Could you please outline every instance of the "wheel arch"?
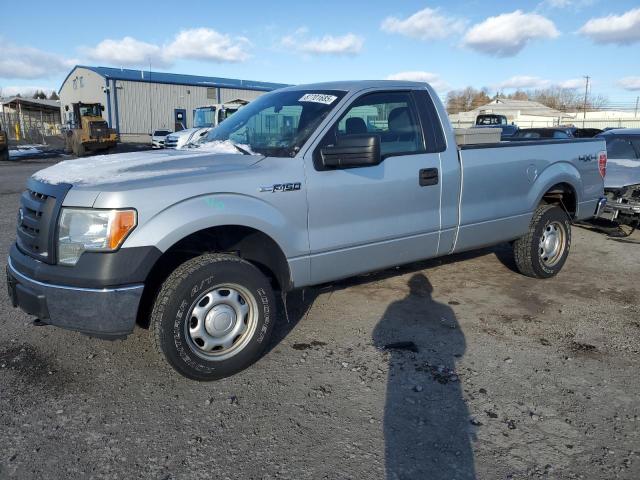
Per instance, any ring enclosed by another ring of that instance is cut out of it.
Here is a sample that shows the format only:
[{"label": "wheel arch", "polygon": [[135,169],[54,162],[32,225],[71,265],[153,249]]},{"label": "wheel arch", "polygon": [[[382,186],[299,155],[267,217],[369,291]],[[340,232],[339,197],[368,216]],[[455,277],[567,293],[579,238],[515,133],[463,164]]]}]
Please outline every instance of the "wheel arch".
[{"label": "wheel arch", "polygon": [[563,208],[573,219],[577,214],[578,206],[581,200],[582,192],[581,187],[582,183],[579,171],[572,164],[565,162],[558,162],[543,171],[536,180],[530,194],[530,210],[533,212],[541,203],[556,204]]},{"label": "wheel arch", "polygon": [[206,253],[229,253],[244,259],[256,266],[271,282],[274,290],[287,291],[291,290],[293,285],[291,271],[285,254],[279,243],[269,235],[258,229],[244,225],[226,224],[213,226],[195,231],[174,242],[156,261],[148,274],[138,312],[138,324],[144,327],[148,326],[149,315],[156,295],[165,279],[181,264],[193,258]]}]

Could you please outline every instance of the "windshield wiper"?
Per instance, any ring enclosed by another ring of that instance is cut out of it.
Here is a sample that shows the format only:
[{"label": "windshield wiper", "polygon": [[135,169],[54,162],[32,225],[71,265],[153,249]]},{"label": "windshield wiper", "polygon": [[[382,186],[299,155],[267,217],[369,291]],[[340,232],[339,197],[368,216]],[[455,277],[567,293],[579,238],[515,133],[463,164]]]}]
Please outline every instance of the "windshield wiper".
[{"label": "windshield wiper", "polygon": [[247,150],[234,143],[232,143],[235,148],[243,154],[246,155],[251,155],[251,153]]}]

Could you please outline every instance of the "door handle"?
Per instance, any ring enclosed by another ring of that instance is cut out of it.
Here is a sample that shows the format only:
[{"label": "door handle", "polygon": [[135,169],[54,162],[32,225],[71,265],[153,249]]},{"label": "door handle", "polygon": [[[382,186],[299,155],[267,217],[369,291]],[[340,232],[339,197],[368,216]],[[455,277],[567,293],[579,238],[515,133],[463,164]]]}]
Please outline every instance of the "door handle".
[{"label": "door handle", "polygon": [[424,186],[437,185],[439,176],[437,168],[428,168],[419,170],[419,185]]}]

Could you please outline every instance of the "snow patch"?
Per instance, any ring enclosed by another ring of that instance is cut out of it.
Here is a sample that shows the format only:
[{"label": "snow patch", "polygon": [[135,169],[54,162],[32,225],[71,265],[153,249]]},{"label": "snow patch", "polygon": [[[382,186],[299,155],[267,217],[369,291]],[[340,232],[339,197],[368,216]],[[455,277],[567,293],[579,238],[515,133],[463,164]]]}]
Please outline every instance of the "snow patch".
[{"label": "snow patch", "polygon": [[204,142],[195,145],[191,148],[197,148],[198,151],[205,151],[210,153],[225,154],[243,154],[237,147],[238,147],[252,155],[255,154],[251,149],[249,145],[241,144],[237,144],[228,140],[221,141],[217,139],[216,141]]},{"label": "snow patch", "polygon": [[16,149],[9,150],[9,158],[16,158],[27,157],[42,154],[43,152],[42,150],[33,146],[27,146],[23,147]]},{"label": "snow patch", "polygon": [[64,161],[35,173],[32,178],[50,184],[62,184],[89,185],[105,183],[113,183],[155,177],[170,174],[175,175],[199,170],[199,168],[164,169],[160,166],[156,169],[139,169],[142,167],[161,164],[170,161],[175,161],[175,156],[171,155],[161,156],[152,154],[141,156],[135,154],[122,154],[102,155],[84,159],[76,159]]}]

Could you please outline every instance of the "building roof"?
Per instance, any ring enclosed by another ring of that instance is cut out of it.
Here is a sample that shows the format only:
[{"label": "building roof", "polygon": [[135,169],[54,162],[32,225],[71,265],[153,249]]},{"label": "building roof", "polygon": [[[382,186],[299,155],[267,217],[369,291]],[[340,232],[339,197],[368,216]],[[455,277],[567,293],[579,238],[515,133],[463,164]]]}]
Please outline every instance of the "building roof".
[{"label": "building roof", "polygon": [[27,106],[45,108],[52,109],[56,109],[56,110],[60,108],[60,104],[59,100],[38,99],[28,98],[14,96],[10,97],[0,98],[0,104],[7,105],[13,103],[20,103]]},{"label": "building roof", "polygon": [[117,68],[97,66],[76,65],[69,73],[61,85],[60,90],[71,74],[78,68],[84,68],[90,70],[107,79],[146,82],[166,84],[184,85],[206,87],[213,87],[234,88],[250,90],[269,91],[288,86],[287,84],[265,82],[249,80],[180,74],[145,70]]}]

